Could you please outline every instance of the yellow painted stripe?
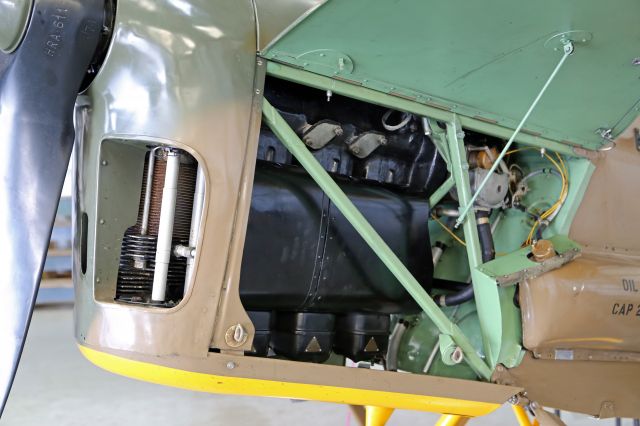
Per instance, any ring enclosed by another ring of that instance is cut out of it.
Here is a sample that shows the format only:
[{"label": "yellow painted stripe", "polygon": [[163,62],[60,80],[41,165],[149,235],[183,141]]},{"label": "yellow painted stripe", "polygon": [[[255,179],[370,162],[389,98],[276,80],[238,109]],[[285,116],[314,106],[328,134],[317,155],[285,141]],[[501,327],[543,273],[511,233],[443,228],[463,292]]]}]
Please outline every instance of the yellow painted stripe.
[{"label": "yellow painted stripe", "polygon": [[113,373],[148,382],[191,390],[214,393],[277,397],[349,404],[354,405],[368,405],[391,408],[416,410],[467,416],[472,417],[485,415],[498,408],[500,404],[455,399],[442,397],[328,386],[222,376],[183,370],[133,360],[98,351],[79,345],[80,351],[89,361],[102,368]]}]

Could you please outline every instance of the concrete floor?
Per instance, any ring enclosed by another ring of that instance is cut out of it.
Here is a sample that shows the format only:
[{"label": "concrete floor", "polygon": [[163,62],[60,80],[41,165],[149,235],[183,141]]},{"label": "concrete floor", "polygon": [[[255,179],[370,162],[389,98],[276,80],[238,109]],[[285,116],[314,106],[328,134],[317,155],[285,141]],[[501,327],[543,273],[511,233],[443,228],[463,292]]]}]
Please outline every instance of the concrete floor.
[{"label": "concrete floor", "polygon": [[[148,426],[202,426],[231,425],[263,426],[276,425],[355,425],[348,408],[342,405],[312,402],[297,402],[283,399],[214,395],[164,387],[136,381],[102,371],[85,360],[77,350],[72,334],[72,308],[68,307],[38,308],[35,313],[14,387],[0,424],[20,426],[50,425],[63,426],[96,426],[125,425]],[[413,425],[433,425],[439,416],[429,413],[398,411],[391,417],[388,426]],[[492,415],[470,421],[469,426],[516,425],[509,407],[503,407]],[[570,426],[613,425],[613,421],[597,421],[588,417],[563,413],[563,418]],[[622,424],[631,425],[631,421],[627,420]]]}]

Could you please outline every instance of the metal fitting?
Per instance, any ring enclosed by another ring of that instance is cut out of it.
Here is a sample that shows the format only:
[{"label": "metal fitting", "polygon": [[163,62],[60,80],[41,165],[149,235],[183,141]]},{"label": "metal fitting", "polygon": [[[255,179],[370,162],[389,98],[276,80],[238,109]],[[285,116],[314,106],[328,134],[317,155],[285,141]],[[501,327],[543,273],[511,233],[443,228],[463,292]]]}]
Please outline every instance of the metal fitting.
[{"label": "metal fitting", "polygon": [[228,328],[225,334],[225,343],[229,346],[235,348],[240,346],[244,344],[247,340],[248,334],[244,328],[241,324],[237,324]]},{"label": "metal fitting", "polygon": [[464,358],[464,353],[462,349],[458,346],[454,350],[451,355],[451,359],[454,364],[458,364],[462,362]]},{"label": "metal fitting", "polygon": [[176,245],[173,250],[173,254],[177,257],[181,257],[189,259],[190,258],[194,258],[195,256],[195,247],[191,247],[182,245]]}]

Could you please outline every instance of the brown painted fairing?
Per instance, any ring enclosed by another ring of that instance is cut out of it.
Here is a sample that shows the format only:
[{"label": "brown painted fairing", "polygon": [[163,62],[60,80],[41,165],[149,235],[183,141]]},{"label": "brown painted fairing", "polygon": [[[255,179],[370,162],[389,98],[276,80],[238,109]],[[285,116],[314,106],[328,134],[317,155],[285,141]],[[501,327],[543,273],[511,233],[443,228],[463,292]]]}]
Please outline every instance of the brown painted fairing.
[{"label": "brown painted fairing", "polygon": [[513,369],[497,369],[492,379],[497,383],[524,387],[528,401],[535,401],[544,406],[556,408],[568,411],[584,413],[604,418],[611,417],[627,417],[636,418],[640,416],[640,404],[638,398],[640,391],[640,363],[579,361],[559,361],[534,359],[529,352],[520,365]]},{"label": "brown painted fairing", "polygon": [[569,237],[583,245],[584,251],[610,252],[616,254],[623,253],[640,256],[640,199],[638,185],[640,178],[640,155],[632,139],[633,127],[640,127],[640,120],[637,120],[618,141],[614,149],[601,153],[593,159],[596,168],[572,225]]},{"label": "brown painted fairing", "polygon": [[[640,198],[636,187],[640,179],[640,155],[631,139],[633,126],[612,150],[599,153],[591,158],[596,168],[575,218],[569,237],[583,245],[583,256],[561,268],[520,284],[520,297],[523,319],[524,345],[535,352],[537,359],[530,352],[518,367],[508,370],[499,368],[493,376],[497,383],[524,386],[527,398],[547,406],[605,417],[640,417],[638,398],[640,391],[640,315]],[[574,360],[557,360],[553,358],[562,358]]]},{"label": "brown painted fairing", "polygon": [[[78,265],[80,241],[75,241],[76,336],[82,344],[156,355],[206,357],[211,344],[223,287],[229,290],[238,280],[238,269],[231,265],[241,260],[241,246],[248,210],[260,117],[261,88],[264,67],[256,60],[256,30],[252,1],[207,1],[180,9],[172,2],[144,2],[121,0],[118,5],[114,38],[105,64],[85,95],[88,106],[88,119],[76,145],[77,179],[76,212],[86,212],[89,220],[87,240],[89,249],[86,273]],[[206,195],[195,273],[195,282],[181,304],[170,310],[114,303],[120,242],[126,228],[135,223],[142,176],[142,161],[147,145],[161,143],[175,146],[190,152],[205,170]],[[251,323],[243,310],[236,310],[228,321],[243,324],[252,333]],[[128,150],[116,150],[125,142]]]}]

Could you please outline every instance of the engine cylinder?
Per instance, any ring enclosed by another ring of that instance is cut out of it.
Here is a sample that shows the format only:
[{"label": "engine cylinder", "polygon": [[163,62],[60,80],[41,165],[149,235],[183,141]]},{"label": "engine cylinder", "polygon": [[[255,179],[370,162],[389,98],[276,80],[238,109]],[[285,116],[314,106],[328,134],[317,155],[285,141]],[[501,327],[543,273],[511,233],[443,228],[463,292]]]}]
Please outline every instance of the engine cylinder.
[{"label": "engine cylinder", "polygon": [[[121,252],[116,292],[116,300],[129,302],[149,303],[155,268],[155,258],[160,218],[165,173],[167,164],[166,153],[162,150],[151,150],[147,155],[144,167],[139,208],[136,224],[127,229],[123,238]],[[172,247],[176,245],[188,245],[190,232],[191,217],[197,169],[197,163],[189,154],[183,153],[180,156],[180,164],[172,238]],[[166,299],[171,305],[182,298],[185,282],[187,258],[172,255],[168,269]],[[145,233],[143,229],[143,219],[150,155],[154,155],[152,181],[148,214],[148,225]]]}]

